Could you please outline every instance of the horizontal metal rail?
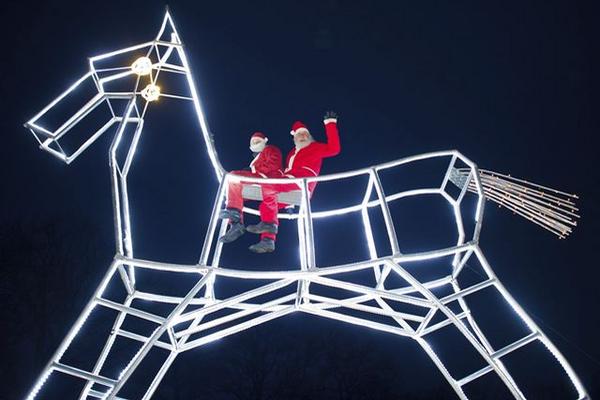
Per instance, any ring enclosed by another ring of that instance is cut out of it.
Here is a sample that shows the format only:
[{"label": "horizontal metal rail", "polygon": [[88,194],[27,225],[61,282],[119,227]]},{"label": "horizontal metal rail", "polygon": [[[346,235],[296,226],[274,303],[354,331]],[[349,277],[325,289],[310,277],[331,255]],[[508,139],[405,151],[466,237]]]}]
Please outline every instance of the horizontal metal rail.
[{"label": "horizontal metal rail", "polygon": [[319,316],[341,321],[356,325],[362,326],[385,332],[392,333],[397,335],[409,337],[413,335],[412,333],[404,329],[397,327],[383,324],[372,321],[359,318],[326,310],[316,308],[309,304],[301,304],[297,310],[318,316]]},{"label": "horizontal metal rail", "polygon": [[[115,332],[118,335],[124,337],[144,343],[148,343],[149,339],[150,338],[131,332],[121,328]],[[157,340],[154,345],[163,349],[171,351],[175,350],[172,345],[159,340]]]},{"label": "horizontal metal rail", "polygon": [[465,252],[474,249],[475,242],[468,242],[461,245],[423,252],[389,256],[375,259],[333,266],[317,267],[313,270],[302,271],[298,269],[286,270],[282,266],[280,271],[253,271],[229,268],[223,266],[215,267],[198,265],[166,263],[127,257],[118,255],[114,258],[121,263],[141,268],[172,272],[195,273],[203,274],[212,270],[216,276],[249,279],[311,279],[311,276],[324,276],[367,269],[391,261],[402,264],[410,262],[436,259]]},{"label": "horizontal metal rail", "polygon": [[[429,326],[423,328],[418,335],[421,336],[425,336],[444,327],[452,324],[452,321],[450,319],[446,318],[446,319]],[[466,312],[462,312],[458,314],[456,314],[456,318],[460,320],[465,318],[470,314]]]},{"label": "horizontal metal rail", "polygon": [[[535,332],[491,354],[491,357],[497,360],[498,359],[528,344],[535,340],[540,338],[539,333]],[[489,364],[479,370],[457,381],[458,386],[463,386],[469,383],[493,370],[493,369]]]},{"label": "horizontal metal rail", "polygon": [[109,378],[93,374],[87,371],[64,364],[56,362],[52,362],[52,367],[53,369],[85,380],[90,381],[109,387],[116,385],[117,381]]},{"label": "horizontal metal rail", "polygon": [[129,314],[130,315],[153,322],[161,325],[165,322],[165,318],[131,307],[128,307],[118,303],[103,298],[97,297],[96,301],[99,305]]},{"label": "horizontal metal rail", "polygon": [[222,324],[236,320],[258,312],[264,311],[275,305],[279,305],[287,302],[292,301],[296,298],[296,294],[293,293],[255,307],[247,309],[203,323],[193,328],[189,328],[175,333],[175,338],[178,339],[182,337],[213,328]]},{"label": "horizontal metal rail", "polygon": [[440,300],[442,304],[447,304],[465,297],[466,296],[489,287],[496,283],[496,279],[492,278],[473,285],[469,287],[464,288],[461,290],[445,297]]},{"label": "horizontal metal rail", "polygon": [[356,303],[346,300],[340,300],[328,297],[311,294],[307,295],[309,300],[314,300],[314,301],[332,304],[351,309],[393,318],[401,318],[406,320],[410,320],[418,322],[423,322],[424,317],[416,315],[394,311],[387,311],[380,308]]},{"label": "horizontal metal rail", "polygon": [[[94,398],[102,399],[106,399],[106,398],[108,394],[106,393],[91,389],[88,392],[88,396],[90,396]],[[115,400],[129,400],[122,397],[117,397],[119,396],[115,397]]]},{"label": "horizontal metal rail", "polygon": [[503,348],[492,353],[491,356],[496,359],[504,356],[511,352],[512,352],[540,338],[539,332],[534,332],[523,338],[511,344],[506,346]]},{"label": "horizontal metal rail", "polygon": [[457,384],[462,387],[463,386],[484,375],[488,373],[489,372],[493,371],[493,367],[489,365],[487,365],[479,370],[457,381]]},{"label": "horizontal metal rail", "polygon": [[213,341],[247,329],[286,315],[291,313],[297,311],[296,307],[292,305],[282,310],[266,314],[240,324],[203,337],[189,342],[181,346],[179,351],[181,352],[186,351]]},{"label": "horizontal metal rail", "polygon": [[312,282],[326,286],[349,290],[349,291],[367,294],[387,299],[398,302],[406,303],[427,308],[432,308],[433,306],[431,302],[427,300],[406,295],[397,294],[381,290],[374,289],[369,287],[323,277],[313,277]]},{"label": "horizontal metal rail", "polygon": [[287,279],[278,281],[272,283],[240,294],[214,304],[212,304],[203,308],[189,312],[181,315],[174,320],[172,324],[173,326],[220,310],[226,308],[231,305],[251,298],[266,294],[290,285],[296,281],[294,280]]}]

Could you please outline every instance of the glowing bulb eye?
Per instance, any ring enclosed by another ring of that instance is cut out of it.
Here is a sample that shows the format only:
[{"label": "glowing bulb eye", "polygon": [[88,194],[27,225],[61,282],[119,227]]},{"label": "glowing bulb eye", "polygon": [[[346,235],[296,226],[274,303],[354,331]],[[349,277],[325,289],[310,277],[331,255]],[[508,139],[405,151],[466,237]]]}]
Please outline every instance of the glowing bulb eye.
[{"label": "glowing bulb eye", "polygon": [[150,102],[154,101],[158,99],[160,95],[160,87],[156,85],[152,84],[148,84],[141,92],[141,96],[149,102]]},{"label": "glowing bulb eye", "polygon": [[131,68],[133,72],[140,76],[148,75],[151,73],[152,67],[152,61],[147,57],[139,57],[131,66]]}]

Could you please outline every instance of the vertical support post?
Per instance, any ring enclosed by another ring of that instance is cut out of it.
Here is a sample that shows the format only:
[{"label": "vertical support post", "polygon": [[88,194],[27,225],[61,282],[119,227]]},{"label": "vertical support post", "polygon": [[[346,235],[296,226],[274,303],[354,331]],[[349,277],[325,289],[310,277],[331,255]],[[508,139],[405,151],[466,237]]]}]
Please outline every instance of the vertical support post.
[{"label": "vertical support post", "polygon": [[[211,265],[213,267],[217,267],[219,266],[221,254],[222,254],[223,244],[222,242],[218,242],[215,248],[215,250],[212,258]],[[224,219],[224,220],[221,221],[221,225],[220,227],[218,236],[220,237],[224,235],[226,232],[228,225],[228,221]]]},{"label": "vertical support post", "polygon": [[[129,209],[128,186],[127,180],[129,171],[131,167],[132,163],[143,128],[144,122],[143,118],[140,117],[134,99],[134,108],[138,114],[137,126],[124,163],[121,172],[120,186],[120,191],[122,199],[124,230],[125,230],[124,245],[125,255],[128,257],[133,258],[133,244],[131,222]],[[131,265],[128,268],[128,273],[132,288],[135,288],[135,267]]]},{"label": "vertical support post", "polygon": [[[116,159],[116,152],[119,146],[126,125],[135,105],[135,95],[132,95],[126,107],[125,113],[121,119],[115,136],[111,144],[109,152],[109,165],[111,170],[112,184],[112,194],[114,215],[116,248],[117,254],[122,255],[126,255],[125,239],[128,234],[127,229],[129,225],[128,213],[125,217],[125,230],[123,226],[123,218],[124,218],[122,205],[123,199],[123,191],[127,189],[122,187],[122,182],[120,176],[120,172],[118,163]],[[131,277],[124,269],[122,265],[119,265],[119,272],[129,295],[133,294],[134,286]]]},{"label": "vertical support post", "polygon": [[[458,157],[456,151],[452,157],[440,188],[441,193],[445,199],[451,203],[453,210],[457,227],[458,238],[457,241],[457,246],[463,245],[465,236],[464,227],[460,205],[462,199],[466,192],[471,174],[470,172],[464,185],[461,189],[459,196],[455,199],[450,196],[445,190],[446,187],[455,168],[456,162]],[[456,253],[453,258],[452,265],[455,270],[459,262],[459,253]]]},{"label": "vertical support post", "polygon": [[472,177],[475,182],[478,198],[475,215],[475,219],[476,223],[474,231],[472,240],[478,243],[482,226],[484,209],[485,207],[485,197],[482,182],[481,184],[480,174],[478,168],[475,164],[468,160],[463,159],[464,162],[468,164],[471,169],[471,173]]},{"label": "vertical support post", "polygon": [[115,136],[111,144],[109,152],[109,164],[112,174],[112,185],[113,203],[115,224],[116,248],[118,254],[125,255],[124,248],[124,237],[122,217],[120,181],[119,175],[120,175],[119,165],[116,159],[116,152],[119,146],[124,131],[135,104],[135,95],[132,95],[126,107],[125,113],[121,119]]},{"label": "vertical support post", "polygon": [[[120,184],[120,191],[122,200],[123,218],[124,225],[123,236],[124,250],[127,257],[133,258],[133,244],[129,208],[128,189],[126,176],[121,175]],[[127,272],[132,289],[135,289],[135,267],[129,264]]]},{"label": "vertical support post", "polygon": [[[303,179],[300,187],[302,196],[298,219],[299,248],[301,264],[301,270],[305,271],[314,269],[316,265],[314,250],[314,240],[311,209],[310,206],[310,193],[308,189],[307,179]],[[295,304],[297,308],[302,303],[308,302],[306,295],[308,292],[309,282],[305,280],[299,280]]]},{"label": "vertical support post", "polygon": [[[369,177],[366,190],[361,205],[361,214],[365,236],[369,252],[369,256],[371,260],[378,258],[377,252],[374,240],[373,235],[370,219],[368,212],[368,204],[372,193],[373,187],[373,178],[372,174],[369,174]],[[381,275],[381,267],[378,265],[374,265],[373,269],[376,281],[379,282]]]},{"label": "vertical support post", "polygon": [[[211,263],[212,268],[218,268],[223,247],[223,242],[217,242]],[[216,277],[216,275],[212,275],[214,276],[207,282],[205,294],[205,298],[212,300],[216,299],[215,298],[215,290],[214,286]],[[228,226],[228,221],[222,219],[218,237],[224,236]]]},{"label": "vertical support post", "polygon": [[448,182],[455,164],[457,157],[456,152],[452,157],[450,162],[449,163],[448,167],[442,182],[440,186],[440,191],[444,191],[446,186]]},{"label": "vertical support post", "polygon": [[304,208],[305,212],[304,217],[304,225],[306,233],[306,239],[307,259],[308,269],[312,271],[316,266],[313,223],[312,216],[310,198],[310,193],[308,185],[307,179],[302,179],[302,200],[304,204]]},{"label": "vertical support post", "polygon": [[[462,215],[460,208],[460,203],[456,202],[453,202],[452,205],[455,218],[456,225],[457,231],[458,236],[456,246],[461,246],[464,242],[465,237],[464,226]],[[455,253],[452,262],[453,269],[454,271],[459,263],[460,255],[459,253]]]},{"label": "vertical support post", "polygon": [[[374,175],[371,171],[369,174],[369,179],[366,192],[362,202],[362,206],[361,213],[368,247],[371,260],[378,258],[378,256],[374,240],[370,220],[368,213],[368,205],[374,184]],[[386,264],[383,268],[379,265],[374,265],[373,267],[376,283],[376,289],[383,289],[386,278],[391,270]],[[381,299],[375,299],[382,308],[388,305]]]},{"label": "vertical support post", "polygon": [[393,255],[401,254],[399,247],[397,236],[391,215],[386,199],[385,193],[380,179],[378,174],[375,168],[372,168],[370,173],[374,181],[375,187],[378,194],[379,203],[382,210],[383,215]]},{"label": "vertical support post", "polygon": [[218,217],[220,209],[225,197],[225,191],[228,185],[229,175],[225,175],[221,180],[213,206],[211,216],[207,230],[199,261],[200,266],[204,266],[208,265],[208,260],[217,224],[219,219]]},{"label": "vertical support post", "polygon": [[305,209],[304,204],[302,201],[299,207],[297,222],[297,226],[299,243],[299,252],[300,266],[302,271],[307,270],[308,267],[306,245],[306,232],[304,226],[304,221]]}]

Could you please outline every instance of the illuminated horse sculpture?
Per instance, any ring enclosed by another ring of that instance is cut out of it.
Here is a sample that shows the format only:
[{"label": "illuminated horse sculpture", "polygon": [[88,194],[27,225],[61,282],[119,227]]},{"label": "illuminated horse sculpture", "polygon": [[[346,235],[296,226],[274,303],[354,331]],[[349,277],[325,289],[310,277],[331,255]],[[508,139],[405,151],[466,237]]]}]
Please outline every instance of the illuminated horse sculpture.
[{"label": "illuminated horse sculpture", "polygon": [[[171,17],[167,11],[156,39],[146,43],[90,58],[88,72],[62,95],[26,123],[42,148],[67,163],[72,162],[101,135],[110,129],[116,131],[110,150],[116,242],[116,256],[101,283],[34,385],[27,399],[43,396],[52,376],[66,374],[85,381],[83,390],[78,389],[78,398],[121,399],[128,380],[152,350],[166,351],[168,355],[143,394],[142,399],[150,399],[178,354],[218,339],[294,312],[302,312],[371,328],[414,339],[432,360],[460,398],[468,398],[463,388],[479,378],[495,374],[514,398],[526,398],[503,361],[503,357],[533,342],[539,342],[554,355],[572,385],[574,398],[588,398],[583,386],[570,365],[534,322],[514,300],[495,276],[479,246],[485,198],[490,198],[562,236],[569,233],[570,216],[575,210],[569,197],[557,192],[544,197],[559,200],[541,204],[538,200],[544,196],[540,187],[510,178],[479,171],[476,165],[455,150],[420,155],[354,171],[297,180],[300,189],[282,200],[299,205],[298,212],[280,217],[298,222],[299,266],[291,265],[280,271],[250,271],[220,266],[222,247],[216,240],[219,223],[218,215],[223,203],[228,180],[236,178],[226,174],[220,163],[205,121],[183,47]],[[180,265],[134,258],[127,186],[127,179],[147,113],[151,108],[160,106],[159,98],[169,98],[193,104],[213,168],[220,183],[199,261],[194,265]],[[453,246],[417,253],[402,253],[389,203],[416,196],[438,196],[452,207],[456,230],[456,242]],[[348,264],[325,266],[317,264],[313,220],[359,212],[369,256]],[[471,295],[483,291],[498,293],[524,328],[523,336],[498,345],[490,341],[467,304]],[[71,365],[63,357],[92,313],[104,308],[113,309],[117,314],[108,337],[91,368]],[[484,366],[463,376],[454,375],[430,345],[428,336],[443,329],[453,329],[461,334]],[[317,181],[323,184],[364,177],[364,195],[358,204],[336,209],[312,210],[307,191],[308,183]],[[431,159],[446,160],[437,185],[388,193],[381,177],[391,171]],[[183,296],[170,296],[145,291],[136,284],[136,273],[158,271],[188,276],[192,288]],[[97,94],[55,130],[43,124],[45,116],[85,83],[93,86]],[[61,143],[72,129],[103,107],[109,116],[86,141],[71,150]],[[116,351],[114,344],[120,338],[127,338],[140,346],[119,374],[112,374],[104,367]],[[254,288],[229,296],[218,296],[214,283],[223,277],[256,284]],[[188,91],[171,93],[161,85],[161,79],[169,74],[185,77]],[[370,210],[378,212],[382,219],[386,251],[375,245]],[[150,334],[137,333],[123,327],[127,319],[140,319],[155,325]],[[422,264],[439,262],[437,278],[420,279],[415,272]],[[479,280],[465,285],[460,283],[468,262],[479,267]],[[462,211],[467,196],[476,201],[468,236]],[[172,307],[166,317],[135,306],[139,301]],[[127,293],[121,301],[109,299],[109,288],[116,284]],[[133,135],[125,152],[119,152],[124,132],[133,126]],[[322,295],[319,289],[340,288],[346,295]],[[124,56],[134,63],[125,65],[110,65],[111,61]],[[250,186],[246,196],[260,198],[259,186]],[[370,276],[365,282],[355,282],[359,273]],[[129,84],[129,90],[114,89],[114,84]],[[220,233],[225,231],[227,223],[221,222]],[[553,212],[561,212],[562,218],[553,218]],[[124,107],[122,113],[117,112],[119,102]],[[569,210],[565,213],[559,210],[566,204]],[[245,212],[256,213],[256,209],[246,208]],[[268,180],[275,183],[291,180]]]}]

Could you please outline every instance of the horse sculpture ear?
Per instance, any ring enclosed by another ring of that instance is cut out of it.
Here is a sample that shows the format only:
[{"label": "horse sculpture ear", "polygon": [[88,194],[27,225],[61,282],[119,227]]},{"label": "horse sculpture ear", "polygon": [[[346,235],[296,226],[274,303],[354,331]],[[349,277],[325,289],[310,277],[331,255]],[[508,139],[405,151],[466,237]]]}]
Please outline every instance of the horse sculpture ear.
[{"label": "horse sculpture ear", "polygon": [[178,34],[172,17],[168,8],[166,9],[165,15],[162,22],[161,27],[156,37],[156,40],[162,42],[168,42],[172,43],[181,44],[181,42]]}]

